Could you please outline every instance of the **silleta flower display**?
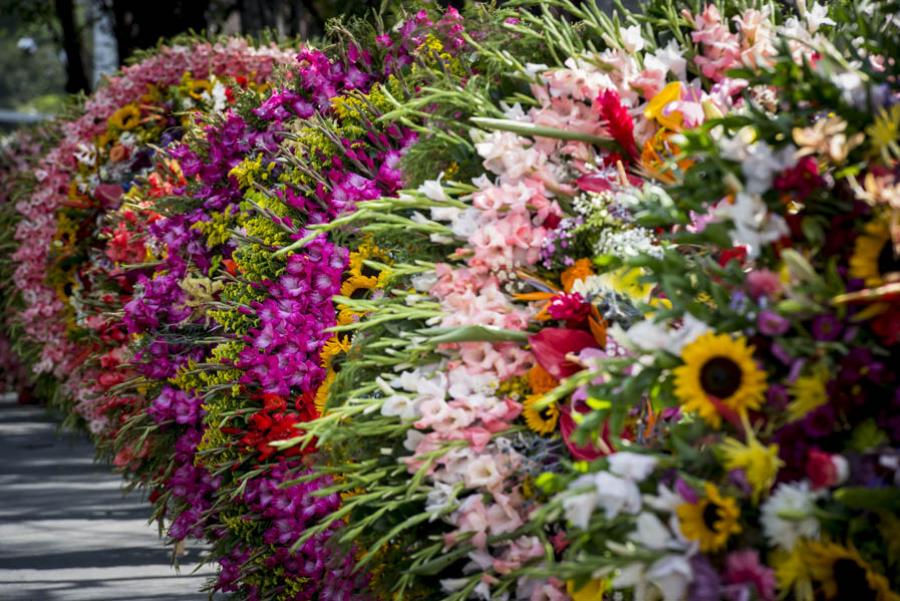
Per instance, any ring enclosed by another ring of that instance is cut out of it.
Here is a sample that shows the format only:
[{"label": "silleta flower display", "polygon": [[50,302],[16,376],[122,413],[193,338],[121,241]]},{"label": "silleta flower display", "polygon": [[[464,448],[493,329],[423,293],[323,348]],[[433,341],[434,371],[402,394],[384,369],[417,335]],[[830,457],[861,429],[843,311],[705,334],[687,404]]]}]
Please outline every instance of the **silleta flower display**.
[{"label": "silleta flower display", "polygon": [[11,169],[15,203],[2,203],[3,218],[17,226],[8,328],[18,354],[76,425],[91,431],[100,455],[148,493],[156,519],[175,548],[203,540],[219,570],[208,588],[243,599],[775,600],[900,599],[895,538],[900,531],[900,389],[894,372],[900,339],[898,171],[900,6],[894,2],[775,5],[650,1],[635,12],[606,13],[590,3],[524,1],[466,11],[407,8],[395,21],[334,23],[326,43],[287,50],[237,42],[178,42],[127,69],[87,102],[79,119],[56,125],[58,137],[21,138]]}]

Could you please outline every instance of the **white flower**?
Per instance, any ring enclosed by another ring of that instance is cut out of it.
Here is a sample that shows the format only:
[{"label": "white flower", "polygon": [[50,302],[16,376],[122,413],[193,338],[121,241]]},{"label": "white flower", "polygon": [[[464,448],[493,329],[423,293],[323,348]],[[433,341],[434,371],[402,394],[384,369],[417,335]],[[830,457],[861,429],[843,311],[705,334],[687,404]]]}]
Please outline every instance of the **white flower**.
[{"label": "white flower", "polygon": [[511,105],[501,101],[500,105],[506,119],[514,121],[526,122],[530,120],[530,118],[523,109],[520,103],[515,103]]},{"label": "white flower", "polygon": [[597,493],[597,504],[604,509],[607,519],[613,519],[620,513],[624,512],[634,514],[641,510],[641,496],[637,485],[632,481],[617,477],[607,472],[600,472],[594,476]]},{"label": "white flower", "polygon": [[646,548],[659,551],[672,547],[677,547],[678,543],[669,530],[657,516],[652,513],[645,512],[640,514],[636,522],[636,530],[628,537],[634,542]]},{"label": "white flower", "polygon": [[525,63],[525,69],[526,73],[531,79],[535,79],[537,75],[548,69],[548,65],[541,63]]},{"label": "white flower", "polygon": [[680,328],[674,329],[668,329],[662,324],[648,320],[639,322],[617,337],[617,341],[625,346],[646,351],[653,351],[664,350],[676,355],[680,355],[683,348],[711,329],[707,324],[688,314],[684,319]]},{"label": "white flower", "polygon": [[623,49],[628,53],[633,54],[642,50],[645,44],[644,38],[639,25],[635,25],[620,30],[623,42]]},{"label": "white flower", "polygon": [[647,573],[647,577],[662,593],[664,601],[680,601],[684,598],[693,575],[690,564],[684,556],[680,555],[670,554],[654,562]]},{"label": "white flower", "polygon": [[865,109],[867,104],[867,89],[860,75],[855,71],[847,71],[833,76],[831,78],[833,84],[840,89],[843,101],[859,109]]},{"label": "white flower", "polygon": [[683,503],[684,499],[680,495],[669,488],[665,485],[660,483],[657,489],[657,495],[644,495],[644,502],[653,509],[663,512],[674,513],[677,506]]},{"label": "white flower", "polygon": [[[680,80],[686,80],[686,67],[687,63],[684,52],[679,46],[676,40],[672,39],[666,47],[658,49],[652,57],[664,64]],[[647,58],[645,56],[645,63]]]},{"label": "white flower", "polygon": [[491,455],[481,455],[476,457],[465,465],[463,475],[466,487],[471,488],[484,488],[491,489],[502,483],[503,478],[494,459]]},{"label": "white flower", "polygon": [[736,196],[733,202],[726,200],[722,201],[714,210],[714,215],[721,219],[732,219],[734,226],[731,235],[732,241],[735,246],[745,246],[751,259],[757,257],[764,246],[779,239],[788,234],[789,230],[783,218],[779,215],[769,213],[765,204],[759,195],[740,192]]},{"label": "white flower", "polygon": [[[562,502],[566,519],[580,529],[586,530],[593,512],[597,505],[597,493],[593,487],[588,490],[581,493],[564,497]],[[578,478],[569,485],[570,490],[582,488],[589,486],[594,487],[594,481],[592,475],[583,475]]]},{"label": "white flower", "polygon": [[428,292],[434,285],[437,281],[437,277],[436,272],[431,271],[414,276],[410,281],[415,289],[420,292]]},{"label": "white flower", "polygon": [[382,404],[381,411],[381,415],[389,417],[399,417],[404,421],[412,421],[418,419],[421,415],[418,402],[410,397],[405,395],[395,394],[386,398]]},{"label": "white flower", "polygon": [[431,200],[438,201],[448,201],[449,199],[443,188],[440,180],[444,174],[442,172],[436,180],[427,180],[416,190]]},{"label": "white flower", "polygon": [[213,111],[218,114],[224,111],[228,104],[226,90],[225,86],[219,81],[217,79],[212,89],[211,95],[213,103]]},{"label": "white flower", "polygon": [[404,447],[411,452],[415,452],[419,445],[426,436],[425,434],[420,431],[413,428],[411,428],[406,431],[406,439],[404,442]]},{"label": "white flower", "polygon": [[837,23],[828,17],[828,12],[827,7],[817,2],[815,2],[811,8],[807,11],[805,18],[810,33],[815,33],[823,25],[834,25]]},{"label": "white flower", "polygon": [[636,482],[641,482],[654,470],[657,464],[657,458],[649,455],[634,453],[626,451],[622,451],[610,455],[608,459],[611,472],[615,474]]},{"label": "white flower", "polygon": [[441,515],[447,512],[451,507],[452,502],[455,501],[456,493],[455,487],[451,485],[437,481],[433,482],[434,488],[428,493],[426,502],[425,511],[430,515],[429,520],[431,522],[435,520]]},{"label": "white flower", "polygon": [[742,161],[742,172],[746,180],[746,190],[752,194],[763,194],[771,187],[774,175],[794,166],[796,162],[795,156],[796,148],[790,144],[780,149],[776,152],[765,142],[759,141],[745,148],[745,155]]},{"label": "white flower", "polygon": [[777,546],[789,551],[793,548],[799,538],[814,538],[818,536],[820,524],[813,514],[816,500],[821,493],[811,491],[808,482],[804,481],[796,484],[780,483],[772,495],[761,507],[761,521],[766,538],[771,546]]},{"label": "white flower", "polygon": [[622,569],[613,580],[612,586],[616,589],[634,588],[634,601],[647,601],[658,598],[658,594],[654,591],[652,595],[647,586],[652,584],[662,594],[664,601],[683,601],[693,574],[689,563],[685,557],[681,555],[670,554],[659,559],[648,568],[643,563],[635,562]]}]

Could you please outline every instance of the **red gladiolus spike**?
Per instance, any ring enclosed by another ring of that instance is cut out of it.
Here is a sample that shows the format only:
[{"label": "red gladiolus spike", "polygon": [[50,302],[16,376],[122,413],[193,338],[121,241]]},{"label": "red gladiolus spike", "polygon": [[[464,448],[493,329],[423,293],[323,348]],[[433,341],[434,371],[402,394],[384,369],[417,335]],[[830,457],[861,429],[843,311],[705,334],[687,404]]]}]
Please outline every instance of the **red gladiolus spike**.
[{"label": "red gladiolus spike", "polygon": [[612,137],[619,145],[631,161],[638,157],[637,147],[634,138],[634,123],[626,108],[622,104],[619,94],[613,90],[604,90],[598,97],[595,105],[601,117],[607,121],[607,127]]}]

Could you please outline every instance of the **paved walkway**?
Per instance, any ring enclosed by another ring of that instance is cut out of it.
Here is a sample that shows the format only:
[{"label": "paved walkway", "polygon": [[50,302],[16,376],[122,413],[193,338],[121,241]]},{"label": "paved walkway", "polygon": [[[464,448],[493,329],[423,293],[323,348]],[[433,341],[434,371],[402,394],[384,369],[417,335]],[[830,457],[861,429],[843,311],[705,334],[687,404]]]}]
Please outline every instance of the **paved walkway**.
[{"label": "paved walkway", "polygon": [[211,569],[207,567],[192,575],[200,551],[194,549],[182,558],[180,574],[170,566],[170,551],[158,540],[156,525],[147,525],[150,507],[136,491],[123,496],[120,477],[107,468],[93,463],[93,448],[83,437],[58,434],[55,422],[39,407],[17,405],[7,397],[0,400],[0,598],[4,601],[201,601],[209,598],[199,591]]}]

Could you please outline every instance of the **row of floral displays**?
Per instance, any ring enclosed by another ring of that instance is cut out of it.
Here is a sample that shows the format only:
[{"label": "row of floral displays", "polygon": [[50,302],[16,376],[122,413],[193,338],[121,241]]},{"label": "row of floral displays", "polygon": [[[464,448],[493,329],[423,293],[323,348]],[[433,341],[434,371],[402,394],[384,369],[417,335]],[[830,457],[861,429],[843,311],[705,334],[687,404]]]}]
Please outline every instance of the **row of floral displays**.
[{"label": "row of floral displays", "polygon": [[323,43],[280,48],[235,41],[176,40],[123,70],[50,133],[21,134],[9,154],[0,213],[5,224],[2,300],[11,345],[51,404],[92,435],[100,454],[147,494],[155,521],[177,555],[187,544],[202,544],[219,570],[208,587],[241,599],[769,600],[900,599],[900,80],[900,5],[896,2],[771,3],[652,0],[635,12],[564,0],[522,0],[466,10],[409,7],[395,18],[332,23]]}]

